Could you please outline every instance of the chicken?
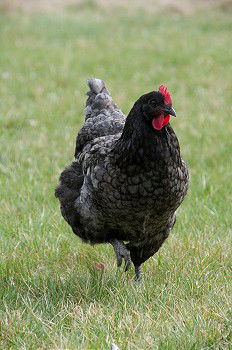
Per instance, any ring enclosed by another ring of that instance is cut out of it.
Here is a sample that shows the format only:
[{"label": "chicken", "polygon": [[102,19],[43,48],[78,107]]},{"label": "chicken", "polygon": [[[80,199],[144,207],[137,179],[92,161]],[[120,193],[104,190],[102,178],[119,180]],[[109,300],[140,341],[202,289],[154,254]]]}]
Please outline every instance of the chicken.
[{"label": "chicken", "polygon": [[153,91],[142,96],[137,100],[126,118],[114,102],[106,88],[104,82],[98,79],[92,79],[88,81],[89,89],[85,112],[85,122],[78,134],[76,141],[75,160],[61,173],[60,181],[54,193],[60,202],[62,215],[71,227],[74,233],[80,237],[83,241],[91,244],[108,243],[112,245],[115,251],[118,267],[124,258],[126,271],[132,262],[134,266],[136,279],[140,279],[141,271],[139,266],[157,252],[173,227],[176,219],[176,211],[187,193],[189,176],[187,168],[181,157],[178,139],[169,123],[170,117],[175,115],[170,94],[165,86],[161,85],[158,91]]}]

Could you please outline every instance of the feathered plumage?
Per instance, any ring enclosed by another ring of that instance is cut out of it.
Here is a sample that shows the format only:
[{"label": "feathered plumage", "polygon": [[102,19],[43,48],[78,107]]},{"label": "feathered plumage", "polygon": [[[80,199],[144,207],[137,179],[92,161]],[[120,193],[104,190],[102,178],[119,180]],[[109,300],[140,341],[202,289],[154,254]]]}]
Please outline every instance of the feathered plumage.
[{"label": "feathered plumage", "polygon": [[93,244],[98,243],[111,243],[115,250],[119,267],[124,257],[128,269],[131,259],[135,267],[135,271],[138,278],[140,273],[139,266],[157,251],[167,237],[175,222],[175,212],[185,197],[188,186],[188,170],[180,155],[179,142],[169,123],[170,114],[176,116],[171,104],[172,100],[166,88],[161,86],[159,90],[151,92],[140,97],[136,102],[126,118],[114,102],[108,92],[103,81],[96,79],[88,80],[89,89],[85,112],[85,122],[77,135],[75,155],[75,161],[63,171],[60,177],[60,182],[56,189],[56,195],[60,201],[62,214],[75,233],[85,241]]}]

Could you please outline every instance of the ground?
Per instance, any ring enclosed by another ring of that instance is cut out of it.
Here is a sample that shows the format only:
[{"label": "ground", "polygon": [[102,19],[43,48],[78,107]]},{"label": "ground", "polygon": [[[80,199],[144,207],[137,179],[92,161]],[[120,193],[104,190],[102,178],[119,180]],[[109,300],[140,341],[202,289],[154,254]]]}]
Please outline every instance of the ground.
[{"label": "ground", "polygon": [[[0,153],[1,209],[0,228],[0,349],[108,349],[113,341],[121,350],[152,349],[231,349],[231,284],[228,277],[231,272],[231,145],[231,87],[232,65],[231,34],[232,26],[231,7],[229,2],[186,13],[168,7],[150,15],[145,9],[126,11],[116,8],[109,17],[110,9],[88,1],[80,6],[73,5],[60,12],[39,13],[3,6],[0,18],[0,72],[1,84]],[[93,247],[81,243],[61,217],[54,191],[60,171],[73,159],[76,134],[82,122],[82,111],[85,103],[86,81],[90,76],[104,79],[115,100],[126,114],[140,95],[157,88],[162,82],[168,85],[178,117],[171,122],[179,138],[183,156],[190,168],[191,182],[189,194],[178,212],[177,223],[171,235],[157,254],[143,265],[144,277],[140,286],[133,283],[133,270],[125,274],[117,271],[114,253],[110,246],[104,245]]]}]

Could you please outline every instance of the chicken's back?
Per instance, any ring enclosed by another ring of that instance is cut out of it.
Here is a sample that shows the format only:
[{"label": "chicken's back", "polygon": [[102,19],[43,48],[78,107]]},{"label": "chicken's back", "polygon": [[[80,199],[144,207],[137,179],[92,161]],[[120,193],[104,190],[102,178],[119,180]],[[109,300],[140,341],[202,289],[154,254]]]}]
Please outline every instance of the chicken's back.
[{"label": "chicken's back", "polygon": [[114,135],[118,133],[122,132],[124,125],[125,121],[125,117],[113,100],[105,86],[104,82],[99,79],[89,79],[88,82],[89,90],[87,94],[88,98],[87,99],[85,111],[85,122],[77,135],[76,144],[75,157],[77,157],[78,153],[82,151],[83,147],[89,142],[99,137],[110,135]]},{"label": "chicken's back", "polygon": [[83,240],[90,240],[86,236],[82,221],[82,216],[81,211],[77,209],[77,204],[80,199],[80,195],[89,191],[86,185],[88,176],[87,175],[88,167],[92,165],[91,153],[97,153],[100,157],[105,148],[110,148],[113,142],[120,137],[125,121],[125,117],[114,102],[112,98],[107,90],[103,81],[98,79],[89,79],[88,84],[89,88],[85,111],[85,121],[77,136],[76,142],[75,161],[63,170],[61,174],[59,183],[56,189],[55,194],[60,202],[62,215],[72,228],[74,233],[78,234]]}]

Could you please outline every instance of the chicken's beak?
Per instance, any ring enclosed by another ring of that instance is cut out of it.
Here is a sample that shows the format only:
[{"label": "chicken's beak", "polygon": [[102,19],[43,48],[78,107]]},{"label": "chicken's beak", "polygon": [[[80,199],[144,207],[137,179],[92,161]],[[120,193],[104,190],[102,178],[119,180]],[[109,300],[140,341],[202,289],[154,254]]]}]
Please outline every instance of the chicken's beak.
[{"label": "chicken's beak", "polygon": [[176,117],[176,113],[174,109],[175,108],[173,108],[170,106],[165,106],[164,111],[163,109],[164,116],[168,115],[172,115],[172,116]]}]

